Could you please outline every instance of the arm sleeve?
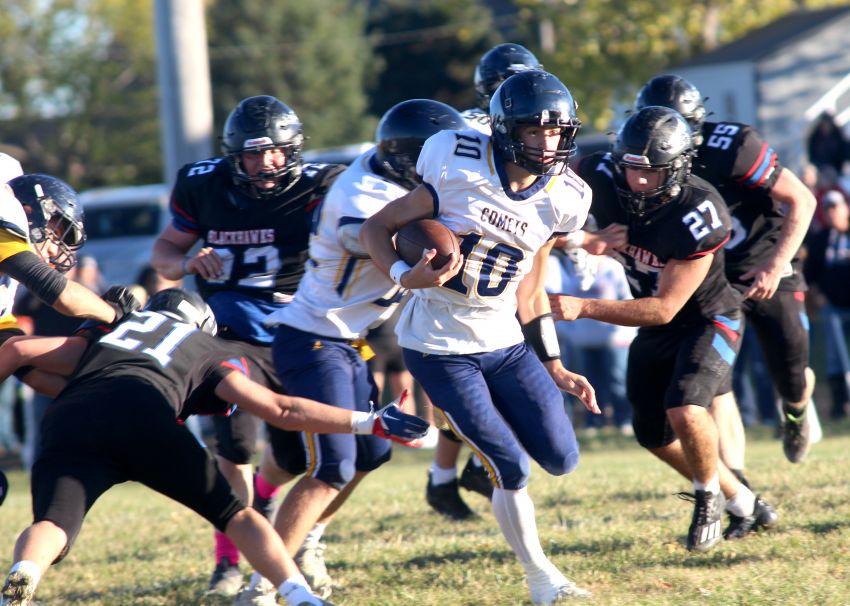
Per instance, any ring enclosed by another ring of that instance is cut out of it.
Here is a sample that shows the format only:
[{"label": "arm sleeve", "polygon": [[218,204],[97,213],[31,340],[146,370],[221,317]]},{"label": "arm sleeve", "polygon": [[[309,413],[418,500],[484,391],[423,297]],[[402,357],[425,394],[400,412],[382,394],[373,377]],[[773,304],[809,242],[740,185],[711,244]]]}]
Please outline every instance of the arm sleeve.
[{"label": "arm sleeve", "polygon": [[34,253],[29,250],[25,250],[0,261],[0,272],[5,273],[17,281],[44,302],[52,306],[57,301],[67,284],[67,278],[49,266]]}]

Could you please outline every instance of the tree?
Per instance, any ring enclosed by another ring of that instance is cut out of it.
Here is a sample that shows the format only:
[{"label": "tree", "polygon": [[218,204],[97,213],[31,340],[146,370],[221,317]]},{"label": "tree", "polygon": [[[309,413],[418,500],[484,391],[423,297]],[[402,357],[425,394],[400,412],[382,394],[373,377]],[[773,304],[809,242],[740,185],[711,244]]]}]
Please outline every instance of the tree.
[{"label": "tree", "polygon": [[[755,28],[760,27],[800,7],[800,0],[701,0],[685,3],[672,0],[601,0],[592,3],[573,0],[515,0],[525,31],[532,37],[541,22],[551,22],[557,37],[552,51],[539,55],[546,68],[560,77],[578,100],[581,119],[591,128],[605,130],[630,107],[641,84],[654,75],[687,58],[738,38]],[[806,4],[811,8],[831,3],[811,1]]]},{"label": "tree", "polygon": [[370,46],[364,36],[365,6],[353,6],[349,0],[313,0],[306,2],[235,3],[223,0],[213,0],[208,9],[208,35],[215,123],[222,126],[227,115],[242,98],[260,94],[274,95],[291,107],[302,121],[308,141],[305,147],[312,148],[362,141],[374,137],[375,118],[368,116],[367,100],[364,92],[368,80],[374,76],[375,67]]},{"label": "tree", "polygon": [[6,121],[3,126],[4,139],[24,151],[21,158],[27,172],[45,172],[61,177],[79,189],[97,185],[159,181],[160,170],[158,107],[156,101],[155,70],[150,3],[140,0],[19,0],[0,13],[0,108]]},{"label": "tree", "polygon": [[370,19],[368,30],[382,64],[383,70],[372,92],[370,109],[378,116],[400,101],[413,98],[427,98],[439,100],[461,110],[475,105],[473,82],[474,69],[482,54],[494,45],[503,41],[493,26],[493,16],[480,0],[424,0],[412,3],[401,0],[383,1]]}]

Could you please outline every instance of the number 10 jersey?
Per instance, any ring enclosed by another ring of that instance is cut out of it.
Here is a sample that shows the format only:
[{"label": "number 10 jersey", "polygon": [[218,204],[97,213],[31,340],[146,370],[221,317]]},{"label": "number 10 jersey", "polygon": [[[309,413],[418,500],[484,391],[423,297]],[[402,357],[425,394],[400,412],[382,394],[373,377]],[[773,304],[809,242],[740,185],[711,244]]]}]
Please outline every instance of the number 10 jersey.
[{"label": "number 10 jersey", "polygon": [[405,306],[396,329],[401,347],[432,354],[467,354],[493,351],[515,345],[524,339],[516,317],[518,283],[531,269],[535,253],[552,237],[580,229],[585,222],[591,200],[591,190],[571,169],[562,175],[540,177],[534,185],[520,192],[512,192],[504,168],[504,161],[493,148],[489,137],[473,130],[440,132],[426,141],[417,164],[417,171],[432,194],[434,202],[434,218],[443,223],[458,236],[464,261],[460,273],[440,288],[414,289],[412,298]]}]

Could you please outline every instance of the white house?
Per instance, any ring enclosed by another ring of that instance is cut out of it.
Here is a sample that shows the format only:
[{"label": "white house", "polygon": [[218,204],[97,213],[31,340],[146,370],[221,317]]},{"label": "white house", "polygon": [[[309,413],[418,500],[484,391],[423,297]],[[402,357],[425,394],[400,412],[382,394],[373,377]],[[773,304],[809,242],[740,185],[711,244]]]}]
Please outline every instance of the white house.
[{"label": "white house", "polygon": [[825,110],[833,112],[838,123],[846,128],[850,122],[850,6],[818,10],[794,12],[729,44],[694,58],[668,70],[691,81],[707,99],[706,108],[712,114],[708,119],[738,121],[754,125],[772,145],[785,165],[797,171],[805,164],[805,142],[814,120]]}]

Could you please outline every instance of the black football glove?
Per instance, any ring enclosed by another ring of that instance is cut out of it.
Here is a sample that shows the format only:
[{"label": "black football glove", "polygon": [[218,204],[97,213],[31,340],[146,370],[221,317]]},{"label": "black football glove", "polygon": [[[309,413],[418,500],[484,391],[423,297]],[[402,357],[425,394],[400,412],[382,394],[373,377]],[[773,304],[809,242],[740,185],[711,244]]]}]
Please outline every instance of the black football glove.
[{"label": "black football glove", "polygon": [[100,297],[115,310],[115,318],[114,322],[118,322],[131,312],[140,309],[141,305],[129,289],[123,286],[112,286]]}]

